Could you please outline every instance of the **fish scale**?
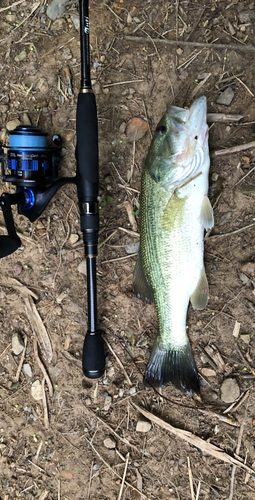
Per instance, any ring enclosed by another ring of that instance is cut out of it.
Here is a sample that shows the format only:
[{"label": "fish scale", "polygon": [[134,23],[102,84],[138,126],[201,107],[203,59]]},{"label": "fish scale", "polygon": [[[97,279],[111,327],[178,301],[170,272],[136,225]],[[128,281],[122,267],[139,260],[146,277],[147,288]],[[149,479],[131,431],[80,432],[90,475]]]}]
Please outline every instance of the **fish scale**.
[{"label": "fish scale", "polygon": [[140,249],[134,275],[134,288],[136,293],[143,298],[154,298],[158,317],[159,329],[146,370],[144,380],[151,385],[163,385],[169,381],[186,393],[199,392],[199,382],[197,370],[192,351],[186,332],[186,316],[190,297],[194,309],[204,309],[208,299],[208,287],[203,264],[203,238],[204,228],[213,227],[213,215],[211,206],[207,197],[209,161],[208,142],[208,128],[206,122],[206,102],[204,97],[200,97],[193,104],[189,111],[170,106],[157,127],[150,149],[143,168],[140,207]]}]

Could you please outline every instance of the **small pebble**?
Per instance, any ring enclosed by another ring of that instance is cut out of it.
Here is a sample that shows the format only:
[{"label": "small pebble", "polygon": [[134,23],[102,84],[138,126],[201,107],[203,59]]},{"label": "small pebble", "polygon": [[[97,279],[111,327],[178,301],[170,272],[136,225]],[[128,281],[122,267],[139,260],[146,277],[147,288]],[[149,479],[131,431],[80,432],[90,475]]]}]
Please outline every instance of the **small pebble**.
[{"label": "small pebble", "polygon": [[14,130],[17,126],[21,125],[21,122],[17,119],[13,119],[15,120],[12,120],[8,122],[7,123],[6,127],[8,131],[10,131]]},{"label": "small pebble", "polygon": [[70,16],[70,17],[73,23],[76,30],[79,31],[80,29],[80,20],[78,15],[73,14],[71,15]]},{"label": "small pebble", "polygon": [[85,258],[79,265],[77,269],[78,269],[78,272],[85,275],[86,277],[87,273],[87,263]]},{"label": "small pebble", "polygon": [[145,433],[149,431],[151,429],[151,425],[152,425],[150,421],[144,418],[140,418],[137,423],[136,427],[136,431],[139,432]]},{"label": "small pebble", "polygon": [[75,244],[79,239],[79,235],[77,234],[71,234],[69,239],[69,243],[71,244]]},{"label": "small pebble", "polygon": [[217,104],[225,105],[226,106],[230,106],[234,97],[234,90],[231,88],[233,87],[228,87],[219,97],[217,100]]},{"label": "small pebble", "polygon": [[96,464],[93,466],[93,470],[98,471],[96,470],[100,470],[101,466],[100,464]]},{"label": "small pebble", "polygon": [[123,397],[124,393],[124,389],[120,388],[119,391],[119,397]]},{"label": "small pebble", "polygon": [[25,374],[31,378],[32,376],[32,372],[30,364],[26,363],[23,366],[23,370]]},{"label": "small pebble", "polygon": [[205,368],[207,367],[201,369],[202,376],[203,375],[208,377],[212,376],[216,376],[216,373],[213,369],[209,368]]},{"label": "small pebble", "polygon": [[128,255],[129,254],[133,254],[138,252],[140,243],[138,242],[134,243],[134,242],[131,241],[133,240],[129,240],[127,246],[126,244],[125,249]]},{"label": "small pebble", "polygon": [[18,333],[14,333],[12,337],[12,350],[15,355],[19,355],[24,349],[24,343],[20,334],[17,332]]},{"label": "small pebble", "polygon": [[220,176],[216,173],[212,173],[211,177],[212,181],[217,181],[219,177]]},{"label": "small pebble", "polygon": [[41,400],[43,398],[42,391],[42,386],[39,380],[37,380],[32,384],[31,389],[31,393],[32,397],[36,400]]},{"label": "small pebble", "polygon": [[109,449],[114,449],[116,446],[116,442],[111,438],[106,438],[104,441],[104,446]]},{"label": "small pebble", "polygon": [[122,134],[125,133],[126,127],[126,122],[122,122],[119,128],[119,132]]},{"label": "small pebble", "polygon": [[104,406],[103,410],[105,411],[108,411],[111,405],[112,401],[112,397],[108,395],[105,397]]},{"label": "small pebble", "polygon": [[251,336],[248,334],[242,334],[241,333],[240,338],[245,344],[249,344]]},{"label": "small pebble", "polygon": [[61,18],[63,15],[65,11],[65,7],[68,2],[68,0],[54,0],[48,5],[47,10],[47,15],[50,19],[54,21],[58,18]]},{"label": "small pebble", "polygon": [[231,403],[235,401],[240,395],[240,390],[238,385],[236,379],[232,378],[229,378],[224,380],[221,386],[221,400],[225,402],[226,403]]},{"label": "small pebble", "polygon": [[133,396],[136,394],[136,389],[137,388],[133,387],[129,390],[130,395]]},{"label": "small pebble", "polygon": [[14,58],[15,62],[20,62],[26,59],[27,55],[26,51],[24,50]]},{"label": "small pebble", "polygon": [[253,262],[247,262],[242,268],[242,272],[249,275],[249,276],[254,277],[255,277],[255,263]]}]

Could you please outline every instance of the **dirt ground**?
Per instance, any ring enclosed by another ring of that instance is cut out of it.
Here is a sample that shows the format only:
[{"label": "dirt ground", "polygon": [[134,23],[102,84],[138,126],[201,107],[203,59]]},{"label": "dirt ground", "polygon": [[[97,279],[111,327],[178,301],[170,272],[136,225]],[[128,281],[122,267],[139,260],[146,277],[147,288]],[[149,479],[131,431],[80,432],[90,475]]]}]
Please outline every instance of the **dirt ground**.
[{"label": "dirt ground", "polygon": [[[157,321],[154,305],[143,303],[133,295],[132,278],[136,255],[127,253],[125,246],[138,243],[139,237],[129,221],[125,201],[130,203],[136,216],[139,231],[139,195],[142,166],[156,125],[169,103],[188,107],[196,94],[207,96],[208,112],[245,115],[240,122],[210,123],[209,144],[212,152],[255,141],[255,86],[254,51],[227,48],[229,44],[239,46],[255,45],[254,25],[255,2],[234,0],[214,1],[121,0],[117,2],[90,0],[90,13],[92,78],[98,107],[100,165],[100,247],[98,253],[98,313],[100,326],[118,361],[107,346],[107,369],[103,378],[93,382],[83,378],[81,360],[86,324],[86,278],[78,268],[84,259],[76,187],[69,185],[58,191],[40,218],[32,224],[13,207],[15,224],[23,245],[15,253],[1,260],[0,299],[0,499],[5,500],[18,498],[75,500],[160,499],[164,500],[211,499],[253,499],[255,495],[255,475],[237,467],[233,474],[232,466],[177,437],[153,422],[142,432],[136,429],[141,417],[133,402],[178,428],[184,429],[219,447],[232,457],[237,456],[250,467],[255,466],[254,332],[255,326],[255,224],[255,197],[244,194],[242,185],[255,185],[255,148],[212,158],[210,175],[216,225],[205,241],[205,266],[210,288],[210,302],[203,312],[188,310],[187,326],[198,368],[204,379],[200,401],[183,396],[170,385],[157,392],[143,386],[143,374],[157,330]],[[2,0],[0,7],[0,137],[8,145],[8,129],[13,120],[36,125],[51,136],[56,133],[62,135],[63,145],[59,176],[75,176],[75,118],[80,79],[79,33],[76,28],[79,2],[70,0],[62,17],[52,22],[46,15],[47,1],[20,1]],[[43,401],[32,397],[31,384],[44,379],[33,349],[34,330],[31,326],[25,287],[35,294],[32,300],[52,341],[53,357],[50,364],[40,355],[53,383],[53,397],[45,384],[50,428],[45,428]],[[228,378],[235,378],[242,400],[225,415],[227,422],[218,417],[231,405],[221,400],[221,383]],[[28,340],[24,361],[31,366],[32,378],[21,371],[18,383],[15,378],[22,354],[16,356],[12,350],[12,336],[18,333]],[[149,122],[150,130],[134,145],[126,138],[126,125],[133,116]],[[229,106],[216,103],[219,96],[230,86],[235,96]],[[152,43],[151,39],[172,40],[188,41],[187,46]],[[224,44],[223,48],[195,47],[192,42]],[[13,185],[0,182],[0,192],[13,192]],[[0,214],[1,234],[5,234],[3,214]],[[140,37],[140,42],[127,39],[128,35]],[[188,458],[192,475],[190,484]],[[240,328],[238,338],[232,334]],[[122,477],[126,482],[121,492]]]}]

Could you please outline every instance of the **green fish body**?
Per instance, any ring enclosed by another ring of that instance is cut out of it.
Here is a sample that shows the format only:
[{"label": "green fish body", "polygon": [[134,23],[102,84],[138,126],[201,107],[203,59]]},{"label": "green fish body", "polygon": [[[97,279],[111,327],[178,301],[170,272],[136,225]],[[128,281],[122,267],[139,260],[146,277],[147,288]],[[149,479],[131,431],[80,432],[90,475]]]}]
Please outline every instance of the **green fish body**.
[{"label": "green fish body", "polygon": [[206,121],[206,100],[203,96],[196,99],[189,110],[170,106],[157,127],[143,168],[140,207],[140,228],[141,236],[139,253],[134,274],[134,289],[136,294],[145,300],[154,299],[158,316],[159,329],[144,376],[145,382],[154,385],[161,386],[171,382],[185,393],[199,392],[199,379],[191,347],[186,332],[186,318],[189,299],[195,309],[204,309],[208,300],[208,285],[203,264],[203,243],[204,229],[212,228],[214,223],[212,207],[207,196],[209,167],[208,128]]}]

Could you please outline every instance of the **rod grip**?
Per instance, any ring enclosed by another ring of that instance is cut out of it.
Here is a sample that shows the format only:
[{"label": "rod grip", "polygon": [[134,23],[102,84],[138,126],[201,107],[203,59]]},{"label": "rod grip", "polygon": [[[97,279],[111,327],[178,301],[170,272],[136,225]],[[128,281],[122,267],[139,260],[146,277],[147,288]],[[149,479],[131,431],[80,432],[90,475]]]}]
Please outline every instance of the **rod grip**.
[{"label": "rod grip", "polygon": [[79,93],[78,97],[77,108],[76,127],[77,141],[75,154],[77,165],[76,179],[79,203],[89,202],[90,201],[97,201],[99,177],[98,164],[98,129],[96,103],[93,92],[86,93]]},{"label": "rod grip", "polygon": [[105,366],[105,362],[104,343],[100,331],[95,334],[86,333],[83,349],[82,366],[84,375],[88,378],[93,379],[100,378],[104,374]]}]

